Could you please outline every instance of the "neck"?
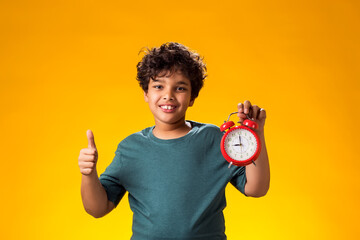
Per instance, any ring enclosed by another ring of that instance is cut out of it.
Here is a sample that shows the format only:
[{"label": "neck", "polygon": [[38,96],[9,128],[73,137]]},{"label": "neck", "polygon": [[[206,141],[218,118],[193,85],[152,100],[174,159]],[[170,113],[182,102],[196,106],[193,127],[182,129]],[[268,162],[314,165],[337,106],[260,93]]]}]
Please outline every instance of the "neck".
[{"label": "neck", "polygon": [[156,122],[153,131],[154,136],[161,139],[172,139],[181,137],[186,135],[191,129],[191,124],[186,122],[183,118],[181,121],[171,124],[167,124]]}]

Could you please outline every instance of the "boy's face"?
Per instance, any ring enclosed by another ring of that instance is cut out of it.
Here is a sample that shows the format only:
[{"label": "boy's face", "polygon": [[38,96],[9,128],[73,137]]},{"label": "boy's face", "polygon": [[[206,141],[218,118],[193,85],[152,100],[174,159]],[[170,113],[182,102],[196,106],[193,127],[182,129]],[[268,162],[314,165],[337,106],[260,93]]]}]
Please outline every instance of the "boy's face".
[{"label": "boy's face", "polygon": [[[155,122],[157,124],[173,124],[180,123],[185,121],[185,114],[188,107],[193,105],[194,101],[195,100],[191,100],[191,84],[190,80],[183,75],[179,71],[175,71],[171,76],[168,76],[169,72],[162,77],[156,77],[154,81],[151,77],[148,86],[148,91],[144,93],[145,100],[149,105],[151,111],[154,116]],[[162,76],[164,72],[163,72],[158,75]]]}]

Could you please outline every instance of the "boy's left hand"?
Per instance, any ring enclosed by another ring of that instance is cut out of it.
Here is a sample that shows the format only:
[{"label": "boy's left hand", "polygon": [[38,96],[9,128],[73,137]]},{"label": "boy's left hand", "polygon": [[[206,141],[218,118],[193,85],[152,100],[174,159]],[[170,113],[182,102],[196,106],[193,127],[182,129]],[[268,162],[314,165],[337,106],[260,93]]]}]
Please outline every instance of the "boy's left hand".
[{"label": "boy's left hand", "polygon": [[266,111],[262,108],[256,105],[251,105],[250,101],[247,100],[243,103],[239,103],[238,106],[238,112],[237,116],[238,116],[240,120],[239,122],[241,123],[247,118],[246,114],[254,121],[259,124],[258,125],[259,127],[256,131],[260,134],[264,134],[264,128],[266,116]]}]

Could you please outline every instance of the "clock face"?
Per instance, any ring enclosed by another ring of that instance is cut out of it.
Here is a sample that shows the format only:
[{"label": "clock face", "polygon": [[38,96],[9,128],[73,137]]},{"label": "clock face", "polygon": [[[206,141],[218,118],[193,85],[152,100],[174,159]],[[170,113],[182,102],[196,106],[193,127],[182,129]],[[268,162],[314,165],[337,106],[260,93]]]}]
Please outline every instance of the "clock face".
[{"label": "clock face", "polygon": [[224,149],[229,157],[235,160],[240,161],[248,160],[250,158],[256,153],[257,147],[257,142],[256,138],[253,133],[248,130],[244,128],[238,128],[230,131],[227,135],[224,141]]}]

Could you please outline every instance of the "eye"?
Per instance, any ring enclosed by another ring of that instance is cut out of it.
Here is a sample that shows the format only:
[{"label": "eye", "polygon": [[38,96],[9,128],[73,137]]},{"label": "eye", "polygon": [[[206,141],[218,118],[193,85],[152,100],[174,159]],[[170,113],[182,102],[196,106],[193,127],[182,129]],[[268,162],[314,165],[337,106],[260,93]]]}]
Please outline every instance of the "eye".
[{"label": "eye", "polygon": [[187,89],[183,87],[177,87],[177,90],[180,91],[185,91]]},{"label": "eye", "polygon": [[164,88],[160,85],[154,85],[153,88],[157,89],[161,89]]}]

